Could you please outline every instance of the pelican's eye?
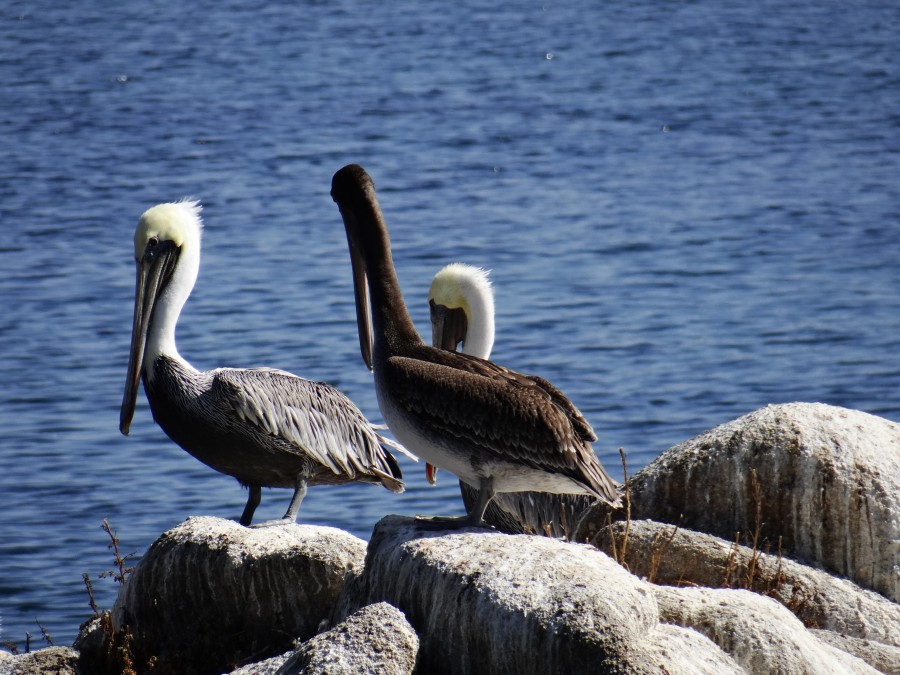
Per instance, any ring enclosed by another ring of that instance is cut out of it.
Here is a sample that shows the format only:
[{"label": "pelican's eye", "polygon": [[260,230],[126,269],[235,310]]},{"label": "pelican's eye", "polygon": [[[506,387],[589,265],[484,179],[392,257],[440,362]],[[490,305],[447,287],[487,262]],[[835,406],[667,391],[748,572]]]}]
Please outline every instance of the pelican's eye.
[{"label": "pelican's eye", "polygon": [[148,261],[156,258],[159,250],[160,240],[158,236],[152,236],[147,239],[143,253],[141,257],[146,261]]}]

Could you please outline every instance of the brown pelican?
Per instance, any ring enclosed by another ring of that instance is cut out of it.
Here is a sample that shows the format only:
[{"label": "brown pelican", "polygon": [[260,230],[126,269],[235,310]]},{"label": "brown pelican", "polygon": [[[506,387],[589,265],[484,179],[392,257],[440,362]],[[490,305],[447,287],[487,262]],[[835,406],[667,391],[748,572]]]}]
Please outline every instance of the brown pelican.
[{"label": "brown pelican", "polygon": [[239,522],[248,526],[260,501],[262,486],[294,488],[294,493],[283,521],[294,522],[308,485],[356,482],[376,483],[396,493],[403,492],[400,468],[386,445],[408,454],[403,448],[377,433],[359,410],[343,393],[326,383],[313,382],[280,370],[219,368],[201,373],[180,356],[175,343],[175,325],[198,276],[202,224],[198,202],[183,201],[158,205],[143,213],[134,236],[137,275],[132,337],[126,385],[120,415],[120,431],[127,436],[135,410],[139,377],[143,383],[154,419],[172,440],[207,466],[232,476],[249,488],[249,497]]},{"label": "brown pelican", "polygon": [[[489,359],[494,340],[494,295],[488,272],[480,268],[460,263],[451,263],[437,272],[432,281],[428,295],[432,327],[432,346],[456,352],[458,346],[462,353]],[[569,539],[573,536],[580,517],[595,500],[586,495],[558,494],[534,492],[497,493],[486,509],[484,518],[487,523],[503,531],[514,533],[528,532]],[[467,508],[477,501],[477,490],[460,480],[460,489]],[[433,485],[435,478],[435,468],[426,463],[426,476]]]},{"label": "brown pelican", "polygon": [[529,491],[584,494],[618,505],[617,488],[596,457],[589,443],[597,438],[580,412],[556,387],[540,377],[521,374],[480,358],[430,347],[421,340],[408,313],[392,261],[389,238],[370,176],[358,165],[345,166],[334,175],[331,192],[344,220],[352,264],[360,344],[364,361],[374,372],[379,407],[390,429],[402,444],[413,447],[427,463],[450,471],[478,490],[477,500],[462,519],[440,519],[481,526],[485,510],[495,493]]}]

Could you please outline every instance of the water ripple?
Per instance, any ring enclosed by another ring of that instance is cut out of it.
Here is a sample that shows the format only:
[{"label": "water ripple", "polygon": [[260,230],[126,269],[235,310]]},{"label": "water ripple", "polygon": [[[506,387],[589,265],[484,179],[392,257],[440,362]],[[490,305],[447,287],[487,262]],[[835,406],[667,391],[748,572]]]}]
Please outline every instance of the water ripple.
[{"label": "water ripple", "polygon": [[[154,203],[192,195],[204,200],[206,223],[202,272],[178,329],[180,351],[198,367],[271,365],[340,386],[372,419],[380,419],[370,375],[360,361],[344,230],[328,192],[332,173],[346,162],[359,161],[373,173],[393,238],[395,262],[414,321],[427,329],[426,292],[434,270],[458,259],[491,269],[497,292],[497,362],[550,378],[579,405],[599,434],[598,456],[621,478],[617,447],[626,448],[632,472],[674,443],[771,402],[818,399],[900,420],[900,373],[896,366],[900,289],[900,151],[895,39],[900,13],[890,4],[863,2],[848,13],[817,2],[726,7],[707,2],[671,6],[661,22],[658,3],[545,5],[541,8],[462,2],[432,12],[400,3],[375,4],[362,13],[348,1],[252,7],[203,1],[189,6],[162,1],[150,5],[14,4],[0,23],[0,74],[10,102],[0,110],[0,221],[5,225],[0,250],[0,511],[0,639],[21,643],[39,620],[64,645],[90,612],[80,573],[91,573],[100,605],[111,606],[117,589],[97,575],[112,566],[101,519],[109,517],[128,551],[143,551],[161,531],[196,513],[236,518],[247,496],[234,480],[210,471],[171,443],[153,423],[142,396],[129,438],[117,434],[133,298],[132,231],[139,213]],[[435,489],[425,485],[422,466],[402,460],[410,488],[400,497],[364,486],[312,490],[300,516],[306,522],[341,526],[363,538],[385,513],[462,513],[455,480],[443,472]],[[259,517],[278,517],[289,496],[285,490],[266,490]]]}]

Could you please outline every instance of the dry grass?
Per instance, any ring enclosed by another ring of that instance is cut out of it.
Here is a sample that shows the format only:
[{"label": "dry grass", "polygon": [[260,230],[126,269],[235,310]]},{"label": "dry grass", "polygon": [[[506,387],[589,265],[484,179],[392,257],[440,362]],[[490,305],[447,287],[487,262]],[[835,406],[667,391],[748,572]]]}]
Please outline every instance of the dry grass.
[{"label": "dry grass", "polygon": [[[765,525],[762,521],[762,493],[757,472],[751,470],[749,488],[754,520],[748,533],[737,532],[725,563],[718,587],[725,588],[744,589],[772,597],[796,614],[811,600],[810,593],[798,583],[787,578],[784,570],[781,538],[777,543],[774,566],[768,557],[771,546],[762,534]],[[645,578],[652,583],[658,583],[659,573],[679,529],[677,524],[659,531],[652,539],[648,556],[637,557],[629,554],[632,511],[631,496],[625,453],[620,449],[625,478],[624,495],[624,522],[615,527],[612,514],[607,513],[607,527],[612,557],[622,566],[632,572],[631,566],[639,559],[645,560],[646,571]],[[665,582],[677,586],[696,586],[696,583],[684,578],[686,572],[682,570],[682,577],[676,581],[670,580]],[[704,561],[697,560],[698,565]]]},{"label": "dry grass", "polygon": [[[83,573],[83,579],[95,620],[99,620],[99,629],[103,637],[103,652],[98,654],[82,655],[85,664],[91,672],[127,675],[136,675],[135,661],[134,637],[128,625],[116,632],[114,628],[111,611],[99,609],[94,594],[93,586],[89,573]],[[124,585],[134,568],[128,566],[128,562],[135,557],[136,553],[122,554],[120,538],[105,517],[101,527],[110,539],[107,548],[113,552],[113,569],[99,573],[99,578],[112,578],[116,583]],[[153,667],[153,658],[147,662],[143,671],[150,671]]]},{"label": "dry grass", "polygon": [[613,557],[616,562],[626,569],[630,571],[626,559],[631,520],[631,511],[630,490],[626,456],[624,450],[620,447],[619,452],[623,468],[624,501],[625,517],[625,531],[622,537],[621,546],[621,551],[617,542],[617,538],[612,526],[612,517],[611,513],[607,513],[607,525],[609,532],[612,549]]}]

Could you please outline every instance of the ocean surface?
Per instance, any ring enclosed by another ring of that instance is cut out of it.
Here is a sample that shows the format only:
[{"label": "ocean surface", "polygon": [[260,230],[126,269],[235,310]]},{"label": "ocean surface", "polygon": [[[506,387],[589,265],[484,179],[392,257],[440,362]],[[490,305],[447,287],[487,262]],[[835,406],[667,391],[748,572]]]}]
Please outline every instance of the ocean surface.
[{"label": "ocean surface", "polygon": [[[770,403],[815,400],[900,420],[900,5],[884,2],[486,2],[174,2],[108,3],[11,0],[0,13],[0,642],[40,647],[43,627],[55,644],[70,644],[91,610],[81,574],[89,573],[98,605],[111,608],[117,592],[103,519],[108,519],[133,563],[160,534],[193,514],[238,518],[247,492],[183,452],[154,425],[142,393],[129,438],[117,432],[133,308],[133,230],[141,213],[154,204],[190,196],[202,199],[206,223],[200,277],[179,324],[178,348],[197,368],[273,366],[341,387],[372,420],[380,420],[371,377],[359,354],[346,238],[329,190],[332,174],[346,163],[359,162],[372,174],[391,233],[396,266],[414,321],[428,336],[427,291],[432,274],[447,262],[462,261],[490,268],[497,295],[495,361],[552,380],[580,407],[600,436],[595,451],[619,480],[621,446],[633,472],[673,445]],[[369,486],[311,488],[299,520],[344,528],[364,539],[384,514],[462,514],[456,481],[444,471],[433,489],[424,480],[424,465],[402,460],[409,490],[400,496]],[[281,517],[291,492],[266,489],[256,520]]]}]

